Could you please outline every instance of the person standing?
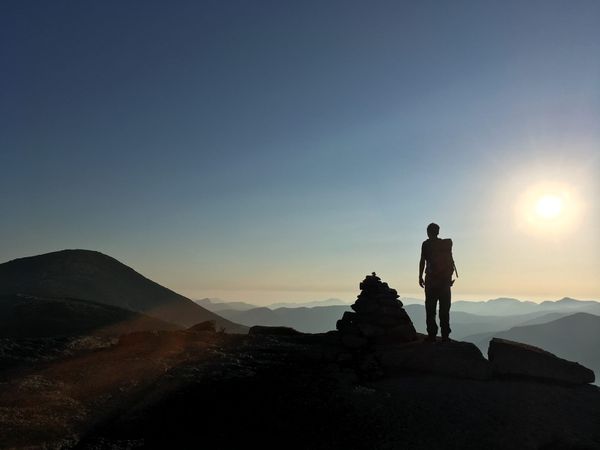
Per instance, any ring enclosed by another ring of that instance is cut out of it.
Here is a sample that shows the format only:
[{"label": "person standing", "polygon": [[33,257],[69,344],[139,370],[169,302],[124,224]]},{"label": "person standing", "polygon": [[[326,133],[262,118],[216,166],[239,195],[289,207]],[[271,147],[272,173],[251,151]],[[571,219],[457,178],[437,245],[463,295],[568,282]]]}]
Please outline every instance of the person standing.
[{"label": "person standing", "polygon": [[[419,285],[425,289],[425,300],[427,336],[427,342],[435,342],[438,329],[436,321],[437,304],[439,303],[439,317],[442,341],[446,342],[450,340],[449,336],[451,332],[449,315],[451,302],[451,287],[455,281],[451,278],[456,270],[452,254],[452,239],[442,239],[438,238],[440,227],[436,223],[430,223],[427,228],[428,239],[422,243],[419,267]],[[425,270],[425,280],[422,278]]]}]

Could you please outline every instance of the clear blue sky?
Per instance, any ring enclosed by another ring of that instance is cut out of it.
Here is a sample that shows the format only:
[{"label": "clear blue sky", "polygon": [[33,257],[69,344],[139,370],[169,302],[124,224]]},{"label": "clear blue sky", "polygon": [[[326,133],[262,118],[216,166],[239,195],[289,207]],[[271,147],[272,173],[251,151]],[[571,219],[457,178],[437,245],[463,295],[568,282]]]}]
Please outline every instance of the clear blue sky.
[{"label": "clear blue sky", "polygon": [[[440,223],[442,237],[452,236],[461,277],[454,298],[486,298],[503,295],[537,299],[567,296],[600,298],[599,218],[600,122],[600,1],[218,1],[7,1],[0,4],[0,200],[2,207],[0,261],[65,248],[92,248],[111,255],[157,281],[192,297],[216,296],[257,302],[307,300],[334,296],[352,300],[364,275],[375,270],[403,295],[421,295],[417,283],[418,253],[429,221]],[[548,234],[544,224],[523,225],[517,205],[530,189],[556,189],[569,191],[564,213],[568,226]]]}]

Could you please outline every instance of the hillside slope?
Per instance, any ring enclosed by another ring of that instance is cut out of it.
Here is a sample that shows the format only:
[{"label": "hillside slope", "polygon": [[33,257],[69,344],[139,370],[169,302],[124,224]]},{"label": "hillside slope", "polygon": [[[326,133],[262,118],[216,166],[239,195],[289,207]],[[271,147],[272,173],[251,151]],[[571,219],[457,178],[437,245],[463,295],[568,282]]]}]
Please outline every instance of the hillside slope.
[{"label": "hillside slope", "polygon": [[1,295],[0,300],[0,338],[31,338],[79,335],[117,335],[137,331],[160,330],[174,330],[180,328],[175,325],[140,313],[113,306],[83,300],[58,298],[46,298],[18,295]]},{"label": "hillside slope", "polygon": [[214,320],[218,328],[225,328],[228,332],[245,333],[247,328],[232,322],[198,305],[189,299],[146,278],[134,270],[111,257],[96,251],[82,250],[64,250],[45,254],[13,260],[0,265],[0,295],[23,294],[40,297],[65,298],[76,298],[115,306],[143,313],[162,320],[186,327],[208,320]]}]

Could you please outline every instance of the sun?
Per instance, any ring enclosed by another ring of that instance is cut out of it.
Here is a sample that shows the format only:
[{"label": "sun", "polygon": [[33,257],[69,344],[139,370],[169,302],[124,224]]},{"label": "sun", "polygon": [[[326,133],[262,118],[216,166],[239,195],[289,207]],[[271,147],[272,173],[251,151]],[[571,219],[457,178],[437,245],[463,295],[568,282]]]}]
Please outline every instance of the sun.
[{"label": "sun", "polygon": [[545,182],[530,186],[522,192],[517,202],[516,214],[517,224],[521,230],[541,236],[549,234],[555,236],[575,229],[581,214],[582,205],[580,197],[573,187],[565,183]]},{"label": "sun", "polygon": [[535,204],[535,212],[540,218],[550,220],[558,218],[564,210],[563,198],[559,195],[553,194],[547,194],[540,197]]}]

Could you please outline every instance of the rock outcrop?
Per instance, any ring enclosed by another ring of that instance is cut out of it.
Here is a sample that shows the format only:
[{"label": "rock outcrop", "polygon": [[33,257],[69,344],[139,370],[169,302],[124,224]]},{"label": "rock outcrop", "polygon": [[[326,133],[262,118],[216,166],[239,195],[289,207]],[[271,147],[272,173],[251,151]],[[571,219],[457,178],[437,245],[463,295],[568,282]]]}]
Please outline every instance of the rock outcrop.
[{"label": "rock outcrop", "polygon": [[488,350],[488,356],[494,375],[506,376],[530,377],[571,384],[582,384],[593,383],[595,378],[593,371],[577,363],[560,358],[551,353],[534,346],[521,343],[497,338],[493,338],[490,342]]},{"label": "rock outcrop", "polygon": [[490,365],[477,347],[473,343],[454,341],[435,344],[424,343],[423,339],[405,344],[379,346],[376,350],[377,359],[387,374],[402,373],[408,371],[434,374],[461,378],[485,380],[491,378],[492,374]]},{"label": "rock outcrop", "polygon": [[352,307],[354,312],[346,311],[336,325],[338,332],[333,332],[341,349],[336,363],[354,370],[362,379],[371,380],[406,372],[425,373],[469,379],[487,380],[493,378],[508,376],[526,377],[562,383],[585,384],[595,382],[593,371],[577,363],[565,360],[539,348],[520,343],[494,338],[490,343],[487,360],[473,343],[456,341],[427,343],[424,336],[417,333],[402,303],[396,290],[392,289],[373,272],[359,284],[361,291]]},{"label": "rock outcrop", "polygon": [[188,328],[186,331],[190,333],[199,333],[210,332],[215,333],[216,331],[216,322],[213,320],[207,320],[209,321],[204,321],[194,325]]},{"label": "rock outcrop", "polygon": [[342,344],[348,348],[354,350],[364,348],[374,344],[397,343],[410,342],[417,339],[417,334],[410,318],[404,309],[396,290],[392,289],[373,272],[372,275],[368,275],[359,285],[361,292],[358,296],[356,301],[351,307],[355,312],[345,312],[342,318],[337,322],[336,327],[340,334]]}]

